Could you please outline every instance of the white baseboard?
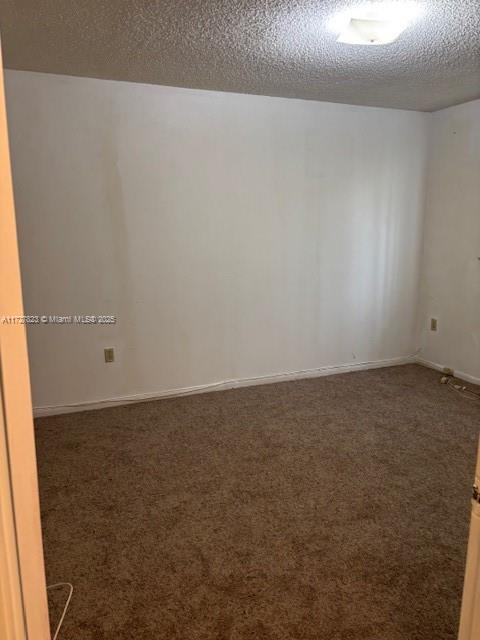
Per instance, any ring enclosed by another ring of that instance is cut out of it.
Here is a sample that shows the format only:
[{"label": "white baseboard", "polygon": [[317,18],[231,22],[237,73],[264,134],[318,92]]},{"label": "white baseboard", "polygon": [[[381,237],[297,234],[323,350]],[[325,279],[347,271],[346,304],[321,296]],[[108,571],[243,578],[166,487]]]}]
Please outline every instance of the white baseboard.
[{"label": "white baseboard", "polygon": [[71,404],[34,407],[33,413],[35,417],[47,416],[112,407],[166,398],[170,398],[231,389],[236,388],[318,377],[350,372],[401,365],[415,362],[415,356],[407,356],[375,361],[328,366],[313,369],[240,379],[223,381],[191,387],[174,389],[144,394],[137,394],[126,396]]},{"label": "white baseboard", "polygon": [[[420,356],[416,356],[414,361],[426,367],[439,371],[443,372],[445,366],[449,365],[442,365],[425,359]],[[476,377],[464,372],[454,369],[454,374],[456,378],[469,382],[473,384],[480,385],[480,378]]]}]

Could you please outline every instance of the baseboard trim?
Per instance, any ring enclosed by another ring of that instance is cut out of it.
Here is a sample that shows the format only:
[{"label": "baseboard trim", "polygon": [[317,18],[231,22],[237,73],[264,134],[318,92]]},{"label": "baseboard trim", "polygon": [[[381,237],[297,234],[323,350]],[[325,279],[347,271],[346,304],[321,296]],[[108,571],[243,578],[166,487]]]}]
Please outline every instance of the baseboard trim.
[{"label": "baseboard trim", "polygon": [[[438,371],[443,372],[444,367],[449,365],[444,365],[433,362],[425,359],[419,356],[418,356],[413,360],[421,365]],[[458,371],[454,369],[454,374],[456,378],[460,379],[473,384],[480,385],[480,378],[471,375],[462,371]]]},{"label": "baseboard trim", "polygon": [[328,366],[313,369],[262,376],[230,380],[184,388],[180,388],[144,394],[136,394],[127,396],[63,405],[41,406],[34,407],[33,411],[34,417],[42,417],[118,406],[162,399],[193,395],[197,394],[231,389],[252,386],[327,376],[336,374],[408,364],[415,362],[415,356],[407,356],[375,361]]}]

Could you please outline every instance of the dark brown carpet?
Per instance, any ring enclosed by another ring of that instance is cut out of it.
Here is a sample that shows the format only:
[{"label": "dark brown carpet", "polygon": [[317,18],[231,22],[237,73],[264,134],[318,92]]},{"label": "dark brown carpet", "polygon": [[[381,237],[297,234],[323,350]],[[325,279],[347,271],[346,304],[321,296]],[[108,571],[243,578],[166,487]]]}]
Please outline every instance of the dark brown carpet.
[{"label": "dark brown carpet", "polygon": [[[465,399],[438,383],[439,374],[416,365],[406,366],[249,388],[40,419],[36,423],[42,509],[48,582],[71,581],[76,588],[61,636],[62,640],[250,640],[452,640],[456,638],[480,412],[480,403]],[[52,626],[59,615],[62,593],[54,593],[51,604]]]}]

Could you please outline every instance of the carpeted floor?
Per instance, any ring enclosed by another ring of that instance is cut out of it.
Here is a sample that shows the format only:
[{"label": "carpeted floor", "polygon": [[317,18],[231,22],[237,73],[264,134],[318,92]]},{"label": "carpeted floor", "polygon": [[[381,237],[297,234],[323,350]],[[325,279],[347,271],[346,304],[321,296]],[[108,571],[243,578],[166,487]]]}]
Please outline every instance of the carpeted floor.
[{"label": "carpeted floor", "polygon": [[[61,635],[61,640],[452,640],[456,639],[480,413],[480,403],[465,399],[438,383],[440,374],[414,364],[398,367],[186,397],[40,419],[36,428],[47,575],[49,582],[70,581],[76,589]],[[51,596],[52,627],[60,614],[64,591]]]}]

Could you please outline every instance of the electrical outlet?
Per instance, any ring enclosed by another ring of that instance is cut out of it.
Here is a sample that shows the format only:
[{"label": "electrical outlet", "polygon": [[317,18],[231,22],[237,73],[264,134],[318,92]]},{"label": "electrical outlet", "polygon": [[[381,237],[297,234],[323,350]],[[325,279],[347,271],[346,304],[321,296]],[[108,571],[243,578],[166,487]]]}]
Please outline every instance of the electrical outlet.
[{"label": "electrical outlet", "polygon": [[431,331],[437,331],[438,323],[437,319],[435,318],[431,318],[430,323],[430,327]]},{"label": "electrical outlet", "polygon": [[110,363],[114,362],[114,348],[105,348],[104,351],[104,355],[105,363]]}]

